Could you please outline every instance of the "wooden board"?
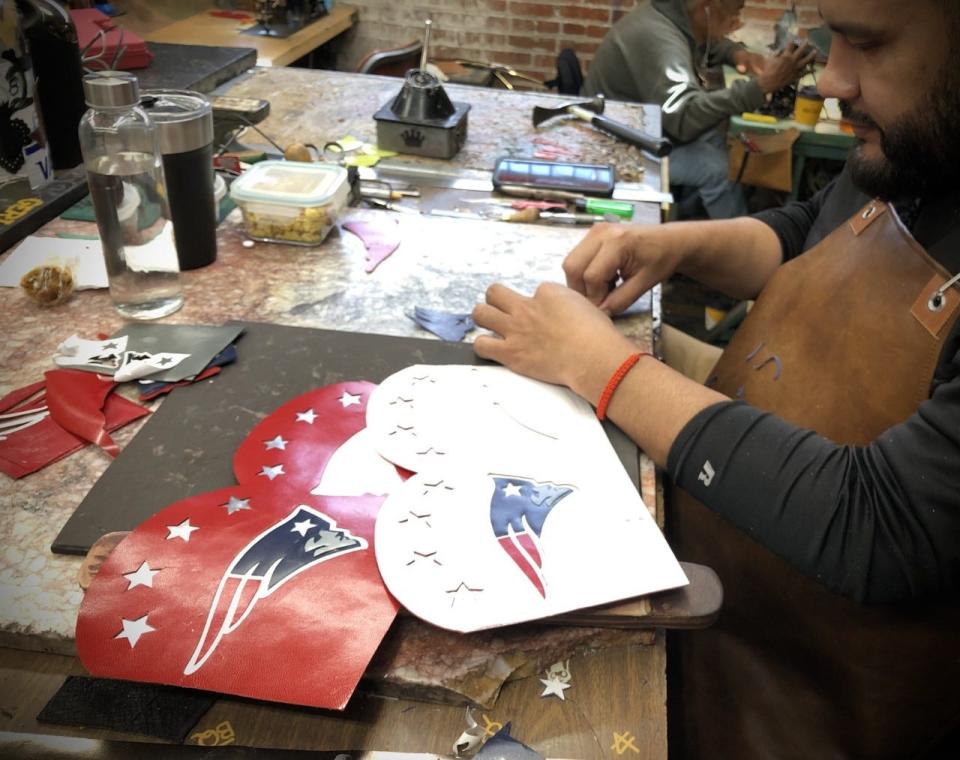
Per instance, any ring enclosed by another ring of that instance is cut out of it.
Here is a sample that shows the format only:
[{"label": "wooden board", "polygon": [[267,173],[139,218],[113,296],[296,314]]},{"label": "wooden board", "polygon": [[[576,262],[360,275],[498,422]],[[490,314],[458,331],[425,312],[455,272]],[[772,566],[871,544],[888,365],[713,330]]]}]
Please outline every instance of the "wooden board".
[{"label": "wooden board", "polygon": [[[56,553],[85,554],[104,533],[131,530],[160,509],[187,496],[235,484],[231,462],[237,447],[259,420],[290,399],[313,388],[350,379],[377,382],[411,364],[486,364],[475,356],[471,345],[420,339],[283,326],[260,323],[245,323],[246,329],[238,344],[238,361],[209,381],[174,390],[97,482],[62,529],[51,547]],[[607,432],[633,483],[639,484],[638,449],[620,430],[608,424]]]},{"label": "wooden board", "polygon": [[252,47],[258,50],[257,64],[261,66],[287,66],[348,29],[352,26],[357,12],[352,6],[336,4],[328,15],[307,25],[288,38],[272,38],[240,34],[237,20],[213,16],[208,12],[203,12],[161,28],[146,35],[147,42],[156,42],[203,45],[219,47]]}]

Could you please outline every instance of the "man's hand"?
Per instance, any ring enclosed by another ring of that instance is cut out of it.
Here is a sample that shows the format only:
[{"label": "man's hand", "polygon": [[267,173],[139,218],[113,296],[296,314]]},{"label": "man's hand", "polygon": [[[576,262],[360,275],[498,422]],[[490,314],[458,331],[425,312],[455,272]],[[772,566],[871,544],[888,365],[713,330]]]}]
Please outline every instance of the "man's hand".
[{"label": "man's hand", "polygon": [[757,77],[757,82],[764,93],[772,93],[797,81],[806,69],[816,58],[817,51],[808,45],[799,46],[791,42],[785,49],[778,54],[765,59],[761,71]]},{"label": "man's hand", "polygon": [[673,229],[668,226],[639,226],[619,224],[597,224],[564,260],[563,268],[568,286],[608,313],[615,314],[623,311],[654,285],[665,280],[674,273],[683,257],[684,249]]},{"label": "man's hand", "polygon": [[475,340],[474,349],[479,356],[497,361],[515,372],[547,382],[569,387],[592,403],[596,403],[605,381],[620,362],[635,350],[629,340],[620,334],[607,316],[578,293],[555,283],[540,284],[533,298],[524,296],[500,284],[491,285],[486,292],[486,303],[478,304],[473,311],[474,320],[478,325],[494,332],[497,336],[481,335]]},{"label": "man's hand", "polygon": [[745,48],[740,48],[733,52],[732,58],[736,69],[741,74],[750,74],[754,76],[759,76],[763,70],[764,64],[766,59],[762,55],[750,51]]}]

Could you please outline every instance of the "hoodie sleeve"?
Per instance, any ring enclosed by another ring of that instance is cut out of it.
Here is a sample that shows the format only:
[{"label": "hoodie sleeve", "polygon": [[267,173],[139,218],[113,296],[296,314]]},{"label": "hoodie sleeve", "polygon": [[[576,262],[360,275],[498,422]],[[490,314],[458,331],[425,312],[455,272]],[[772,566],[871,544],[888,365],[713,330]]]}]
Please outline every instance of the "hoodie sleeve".
[{"label": "hoodie sleeve", "polygon": [[649,101],[661,105],[663,128],[667,135],[681,143],[689,143],[730,116],[758,108],[766,98],[755,80],[735,82],[730,88],[712,91],[704,90],[699,80],[687,40],[678,32],[652,39],[644,54],[623,50],[624,59],[631,70],[631,74],[637,81],[646,82],[645,90]]},{"label": "hoodie sleeve", "polygon": [[744,44],[735,42],[727,38],[723,38],[722,40],[711,43],[709,58],[708,62],[710,66],[714,66],[724,64],[731,66],[737,65],[733,57],[736,52],[747,48]]},{"label": "hoodie sleeve", "polygon": [[960,350],[953,352],[953,379],[941,384],[908,420],[889,429],[865,447],[843,446],[739,401],[721,402],[697,414],[680,433],[669,453],[668,469],[675,482],[701,502],[790,563],[794,568],[836,592],[861,602],[877,604],[957,592],[960,582],[960,466]]}]

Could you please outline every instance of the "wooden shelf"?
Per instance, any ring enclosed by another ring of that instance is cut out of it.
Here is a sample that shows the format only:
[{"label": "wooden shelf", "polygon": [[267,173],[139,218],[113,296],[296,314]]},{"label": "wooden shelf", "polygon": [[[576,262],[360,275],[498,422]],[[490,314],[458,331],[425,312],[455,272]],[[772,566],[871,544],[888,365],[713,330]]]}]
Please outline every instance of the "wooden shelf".
[{"label": "wooden shelf", "polygon": [[358,10],[352,6],[338,4],[333,7],[328,15],[309,24],[287,38],[260,37],[241,33],[237,20],[213,16],[208,10],[164,27],[146,35],[146,41],[151,42],[203,45],[218,47],[246,47],[257,49],[257,66],[285,66],[300,58],[353,26]]}]

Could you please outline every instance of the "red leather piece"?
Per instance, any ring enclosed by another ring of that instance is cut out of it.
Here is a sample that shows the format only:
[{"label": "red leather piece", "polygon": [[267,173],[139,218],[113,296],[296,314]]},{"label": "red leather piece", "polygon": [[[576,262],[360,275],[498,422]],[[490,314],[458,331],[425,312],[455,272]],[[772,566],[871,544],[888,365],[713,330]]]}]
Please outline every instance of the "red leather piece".
[{"label": "red leather piece", "polygon": [[98,445],[114,458],[120,450],[105,429],[106,422],[103,410],[107,397],[116,385],[113,381],[88,371],[63,369],[46,371],[47,404],[51,416],[60,427],[81,439]]},{"label": "red leather piece", "polygon": [[[12,478],[20,478],[39,470],[84,447],[88,442],[64,430],[49,416],[36,424],[8,435],[5,440],[0,440],[0,470]],[[109,395],[103,410],[106,431],[113,431],[150,413],[147,409],[118,395]],[[33,399],[46,385],[42,381],[11,392],[0,401],[0,412],[22,411],[43,406],[48,401],[44,395]]]},{"label": "red leather piece", "polygon": [[[278,477],[288,484],[295,484],[308,492],[317,485],[329,459],[340,445],[365,427],[367,398],[376,386],[366,381],[354,381],[325,386],[301,395],[281,406],[253,428],[236,452],[233,465],[235,477],[241,483],[266,479],[262,474],[264,467],[283,466],[284,473]],[[268,448],[268,441],[275,441],[278,436],[284,440],[283,447]],[[345,393],[352,397],[359,397],[359,403],[342,402]]]},{"label": "red leather piece", "polygon": [[397,613],[398,605],[382,584],[374,553],[374,524],[383,496],[323,497],[310,495],[332,454],[365,425],[366,400],[374,386],[365,382],[347,382],[310,391],[280,406],[249,433],[234,457],[234,470],[240,485],[192,497],[170,505],[139,526],[110,554],[85,595],[75,633],[80,659],[92,675],[191,687],[261,699],[342,710]]},{"label": "red leather piece", "polygon": [[[141,525],[115,549],[99,571],[81,606],[76,633],[78,653],[85,667],[95,676],[176,685],[266,700],[333,709],[343,709],[399,608],[381,583],[373,548],[374,522],[382,497],[314,497],[276,483],[265,482],[256,487],[238,486],[202,494],[171,505]],[[351,535],[365,539],[368,548],[332,556],[287,579],[267,596],[255,597],[266,588],[262,580],[250,580],[232,620],[241,622],[217,640],[240,580],[224,576],[231,565],[258,536],[279,524],[301,503],[330,517]],[[138,621],[150,627],[131,647],[130,638],[116,638],[124,629],[123,620]],[[132,584],[124,575],[136,572],[145,561],[155,573],[151,586]],[[188,541],[169,537],[168,526],[179,526],[186,519],[195,528]],[[229,497],[249,500],[249,508],[228,513]],[[199,651],[210,655],[195,671],[184,673]],[[224,592],[214,604],[222,580]]]}]

